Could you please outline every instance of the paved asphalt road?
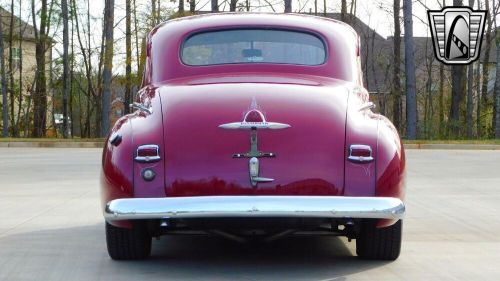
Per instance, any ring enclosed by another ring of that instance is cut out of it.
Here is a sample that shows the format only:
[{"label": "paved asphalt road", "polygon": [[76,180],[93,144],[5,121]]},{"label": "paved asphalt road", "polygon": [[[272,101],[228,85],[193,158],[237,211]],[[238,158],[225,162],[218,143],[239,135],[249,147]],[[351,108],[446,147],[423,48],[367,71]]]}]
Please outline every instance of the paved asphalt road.
[{"label": "paved asphalt road", "polygon": [[354,243],[348,243],[344,238],[326,237],[311,237],[289,238],[268,244],[248,246],[217,238],[199,237],[166,237],[153,242],[153,257],[147,261],[117,262],[109,259],[105,247],[103,222],[99,205],[98,179],[100,156],[100,149],[84,149],[0,148],[0,280],[232,280],[500,280],[500,151],[457,151],[407,150],[408,168],[407,217],[405,221],[402,255],[394,262],[359,261],[354,255]]}]

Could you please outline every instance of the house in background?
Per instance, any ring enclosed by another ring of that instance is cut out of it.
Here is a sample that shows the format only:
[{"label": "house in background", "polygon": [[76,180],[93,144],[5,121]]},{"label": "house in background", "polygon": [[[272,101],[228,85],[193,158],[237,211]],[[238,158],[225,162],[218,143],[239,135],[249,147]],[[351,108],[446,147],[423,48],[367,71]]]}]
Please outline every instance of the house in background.
[{"label": "house in background", "polygon": [[[10,44],[9,46],[11,17],[13,17],[12,52],[12,66],[14,85],[14,111],[10,113],[10,93],[11,89],[8,89],[9,93],[9,117],[14,116],[14,121],[11,127],[29,122],[26,117],[27,116],[25,110],[30,102],[29,109],[33,108],[30,94],[32,90],[34,82],[36,69],[36,46],[35,31],[34,27],[8,11],[0,7],[0,17],[2,21],[5,67],[8,80],[10,76],[9,61]],[[51,54],[51,49],[53,41],[49,36],[46,53],[46,60],[47,78],[49,73],[50,65],[52,59]],[[50,126],[53,120],[52,116],[51,95],[48,91],[47,125]],[[22,88],[20,92],[19,89],[20,81],[22,81]],[[46,89],[50,92],[50,86]],[[0,98],[0,106],[2,102]],[[19,106],[21,102],[23,106]]]}]

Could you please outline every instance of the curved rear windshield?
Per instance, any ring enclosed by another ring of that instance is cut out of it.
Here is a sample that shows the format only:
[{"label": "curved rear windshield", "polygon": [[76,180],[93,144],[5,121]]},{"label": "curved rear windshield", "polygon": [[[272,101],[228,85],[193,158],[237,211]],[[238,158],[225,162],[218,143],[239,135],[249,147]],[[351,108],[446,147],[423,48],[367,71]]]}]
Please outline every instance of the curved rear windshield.
[{"label": "curved rear windshield", "polygon": [[324,63],[326,58],[326,53],[325,46],[322,40],[316,36],[308,33],[293,31],[261,29],[235,29],[231,30],[213,31],[200,33],[190,36],[183,44],[181,52],[181,59],[184,64],[196,66],[228,64],[267,63],[284,64],[307,65],[319,65]]}]

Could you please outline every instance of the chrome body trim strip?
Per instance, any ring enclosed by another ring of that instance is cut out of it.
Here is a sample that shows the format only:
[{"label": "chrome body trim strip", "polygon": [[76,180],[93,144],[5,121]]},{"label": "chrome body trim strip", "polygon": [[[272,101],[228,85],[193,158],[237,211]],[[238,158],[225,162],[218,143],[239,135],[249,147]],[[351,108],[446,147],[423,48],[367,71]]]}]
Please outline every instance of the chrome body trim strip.
[{"label": "chrome body trim strip", "polygon": [[194,197],[144,198],[134,198],[116,199],[108,202],[104,211],[104,216],[107,221],[121,220],[144,219],[181,218],[236,217],[289,217],[332,218],[363,218],[386,219],[400,219],[404,217],[405,211],[405,205],[400,199],[389,197],[354,197],[332,196],[200,196]]}]

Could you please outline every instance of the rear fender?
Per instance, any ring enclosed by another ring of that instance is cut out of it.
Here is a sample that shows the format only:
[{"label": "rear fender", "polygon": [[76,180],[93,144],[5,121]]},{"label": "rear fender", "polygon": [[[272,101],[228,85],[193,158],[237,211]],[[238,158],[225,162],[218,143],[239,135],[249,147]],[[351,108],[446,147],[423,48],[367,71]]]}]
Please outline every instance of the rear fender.
[{"label": "rear fender", "polygon": [[[139,102],[153,111],[149,113],[140,110],[136,111],[133,115],[131,123],[133,138],[133,149],[132,153],[135,158],[138,146],[154,144],[159,146],[160,160],[155,162],[140,162],[133,160],[133,167],[134,185],[133,196],[137,198],[142,198],[165,197],[164,186],[165,179],[164,176],[164,168],[165,150],[163,138],[163,130],[162,111],[161,107],[160,96],[157,92],[158,88],[148,86],[139,92]],[[152,169],[156,175],[152,181],[143,180],[142,173],[145,169]]]},{"label": "rear fender", "polygon": [[[163,187],[164,183],[164,157],[163,132],[161,103],[154,87],[146,87],[138,93],[139,97],[139,102],[146,107],[151,107],[153,113],[148,113],[144,111],[138,110],[133,113],[120,118],[113,127],[106,141],[103,151],[101,177],[101,203],[103,210],[109,201],[116,199],[138,197],[146,198],[153,197],[164,197],[165,195]],[[139,145],[144,145],[146,144],[155,144],[160,147],[161,161],[146,163],[141,163],[134,160]],[[142,177],[142,171],[147,168],[152,169],[156,174],[154,180],[147,182]],[[131,227],[130,221],[116,221],[108,222],[118,227]],[[118,136],[119,141],[111,141]]]},{"label": "rear fender", "polygon": [[[399,136],[395,127],[386,117],[381,116],[380,119],[378,128],[378,155],[376,164],[377,174],[375,195],[381,197],[391,197],[398,198],[404,201],[405,193],[405,177],[406,173],[405,168],[405,152]],[[389,226],[395,223],[397,221],[385,220],[380,220],[377,226],[382,227]]]},{"label": "rear fender", "polygon": [[[346,121],[345,166],[345,187],[344,196],[375,196],[375,181],[377,154],[377,137],[378,115],[373,113],[369,108],[361,109],[368,101],[368,94],[365,89],[355,88],[350,94]],[[374,161],[365,163],[359,163],[353,162],[348,159],[349,153],[349,149],[351,145],[367,145],[371,147]]]},{"label": "rear fender", "polygon": [[[127,115],[119,119],[115,124],[107,138],[103,149],[102,160],[102,166],[100,178],[101,196],[101,204],[104,211],[106,205],[109,201],[120,198],[129,198],[133,196],[133,147],[131,121],[131,115]],[[130,227],[126,220],[119,222],[111,222],[118,227]]]}]

